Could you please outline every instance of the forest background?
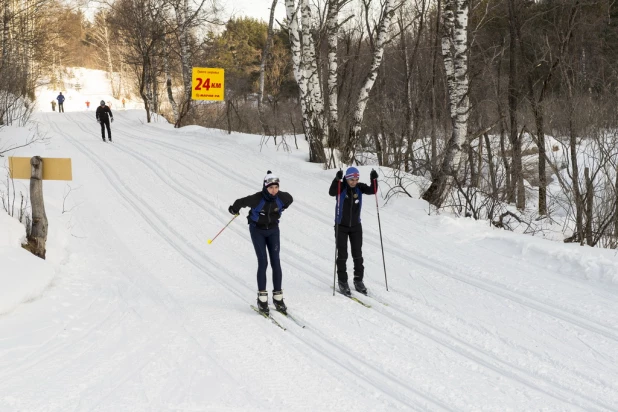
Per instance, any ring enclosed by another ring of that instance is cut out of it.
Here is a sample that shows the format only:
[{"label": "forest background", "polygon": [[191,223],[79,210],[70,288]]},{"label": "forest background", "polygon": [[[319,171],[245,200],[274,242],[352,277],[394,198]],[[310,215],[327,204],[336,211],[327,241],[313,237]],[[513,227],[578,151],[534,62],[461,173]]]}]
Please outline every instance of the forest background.
[{"label": "forest background", "polygon": [[[247,17],[224,19],[220,3],[213,0],[119,0],[96,4],[96,13],[87,17],[84,6],[51,0],[1,1],[2,25],[0,67],[0,124],[26,124],[32,111],[36,88],[44,84],[60,91],[73,84],[68,66],[106,70],[114,97],[140,100],[150,121],[159,114],[178,127],[195,124],[235,132],[260,134],[285,150],[301,134],[310,142],[309,160],[331,168],[354,164],[375,164],[385,170],[386,197],[411,194],[410,185],[420,185],[431,212],[446,209],[460,215],[486,220],[495,226],[540,235],[559,223],[564,241],[615,249],[618,244],[617,104],[618,3],[607,0],[272,0],[273,11],[279,1],[285,5],[286,19],[266,22]],[[218,67],[226,69],[225,103],[191,101],[191,67]]]}]

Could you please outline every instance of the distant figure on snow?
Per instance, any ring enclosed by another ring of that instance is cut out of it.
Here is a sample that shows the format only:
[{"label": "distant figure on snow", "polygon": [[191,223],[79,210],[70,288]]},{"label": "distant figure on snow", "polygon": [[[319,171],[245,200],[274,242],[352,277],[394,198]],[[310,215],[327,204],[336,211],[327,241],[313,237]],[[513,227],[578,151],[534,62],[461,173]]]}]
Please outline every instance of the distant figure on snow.
[{"label": "distant figure on snow", "polygon": [[55,111],[56,105],[56,101],[54,100],[51,101],[52,110]]},{"label": "distant figure on snow", "polygon": [[65,100],[65,96],[60,92],[56,99],[58,102],[58,111],[64,113],[64,111],[63,104]]},{"label": "distant figure on snow", "polygon": [[125,109],[125,100],[123,97],[122,101],[123,109]]},{"label": "distant figure on snow", "polygon": [[84,102],[86,103],[87,110],[88,110],[90,106],[90,102],[88,101]]},{"label": "distant figure on snow", "polygon": [[106,141],[105,136],[105,128],[107,128],[107,132],[109,141],[112,142],[112,139],[110,125],[110,119],[113,123],[113,115],[110,108],[105,105],[105,101],[101,99],[99,106],[96,111],[96,120],[100,123],[101,127],[102,138],[104,142]]}]

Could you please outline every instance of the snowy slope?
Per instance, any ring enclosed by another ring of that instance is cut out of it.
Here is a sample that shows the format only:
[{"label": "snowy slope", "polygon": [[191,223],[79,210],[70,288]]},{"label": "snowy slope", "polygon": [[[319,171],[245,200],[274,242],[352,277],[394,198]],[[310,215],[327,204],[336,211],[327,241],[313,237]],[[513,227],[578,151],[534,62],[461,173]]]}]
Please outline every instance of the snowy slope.
[{"label": "snowy slope", "polygon": [[[53,285],[38,298],[0,317],[0,411],[17,411],[373,411],[449,410],[454,411],[618,410],[618,260],[614,252],[561,244],[492,229],[481,222],[428,215],[424,201],[400,198],[386,204],[379,198],[389,289],[385,290],[375,200],[365,197],[363,216],[366,281],[371,297],[360,297],[371,309],[339,295],[332,296],[334,245],[334,200],[326,194],[334,173],[308,163],[306,145],[289,153],[270,146],[260,148],[260,137],[189,127],[177,130],[166,124],[144,124],[144,113],[135,109],[115,113],[112,144],[102,142],[91,112],[37,113],[36,120],[51,138],[45,147],[20,149],[15,155],[60,154],[73,158],[74,180],[62,207],[67,184],[45,184],[50,230],[64,232],[66,236],[50,236],[50,261],[56,272]],[[296,199],[281,221],[285,299],[291,312],[305,328],[275,313],[285,332],[258,315],[250,308],[256,297],[256,261],[244,216],[247,209],[211,244],[206,244],[231,218],[226,209],[235,199],[259,191],[262,177],[270,169],[281,176],[281,188]],[[361,167],[361,181],[367,181],[370,167]]]}]

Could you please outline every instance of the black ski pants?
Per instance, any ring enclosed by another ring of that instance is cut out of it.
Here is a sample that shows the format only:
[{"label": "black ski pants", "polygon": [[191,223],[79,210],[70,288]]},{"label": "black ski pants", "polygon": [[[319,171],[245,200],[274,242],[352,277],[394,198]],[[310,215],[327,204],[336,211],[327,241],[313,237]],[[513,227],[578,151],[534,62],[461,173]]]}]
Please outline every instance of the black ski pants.
[{"label": "black ski pants", "polygon": [[105,140],[105,127],[107,130],[108,139],[111,141],[112,140],[111,133],[110,124],[110,120],[108,119],[104,120],[100,120],[101,128],[102,139]]},{"label": "black ski pants", "polygon": [[58,103],[58,111],[64,113],[63,103]]},{"label": "black ski pants", "polygon": [[280,262],[280,232],[279,227],[268,229],[260,229],[251,223],[250,228],[251,239],[253,243],[258,262],[257,278],[258,290],[265,291],[267,286],[267,279],[266,272],[268,264],[267,250],[269,255],[273,272],[272,277],[274,291],[280,291],[282,283],[282,272]]},{"label": "black ski pants", "polygon": [[362,252],[362,243],[363,239],[362,224],[358,224],[350,227],[341,225],[336,225],[335,230],[337,254],[336,264],[338,281],[343,282],[347,282],[348,278],[346,266],[348,256],[347,245],[349,240],[351,247],[351,251],[354,267],[354,280],[363,280],[364,270]]}]

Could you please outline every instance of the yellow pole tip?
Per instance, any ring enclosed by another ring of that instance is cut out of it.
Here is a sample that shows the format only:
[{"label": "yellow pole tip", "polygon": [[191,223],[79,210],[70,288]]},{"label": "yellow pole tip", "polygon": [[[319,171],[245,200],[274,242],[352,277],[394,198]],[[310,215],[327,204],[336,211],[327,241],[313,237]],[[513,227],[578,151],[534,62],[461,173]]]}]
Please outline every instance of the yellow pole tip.
[{"label": "yellow pole tip", "polygon": [[208,244],[211,244],[212,242],[212,241],[210,238],[208,241]]}]

